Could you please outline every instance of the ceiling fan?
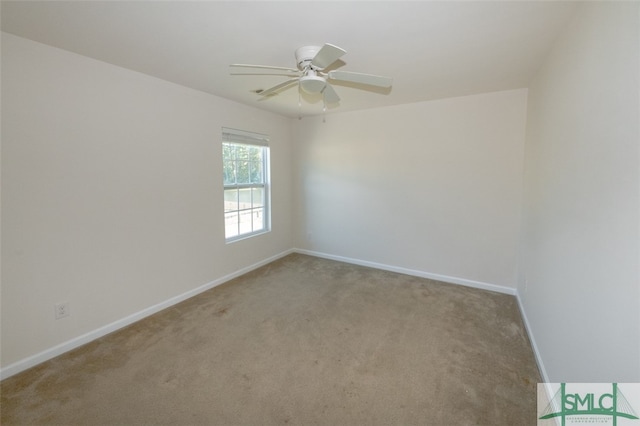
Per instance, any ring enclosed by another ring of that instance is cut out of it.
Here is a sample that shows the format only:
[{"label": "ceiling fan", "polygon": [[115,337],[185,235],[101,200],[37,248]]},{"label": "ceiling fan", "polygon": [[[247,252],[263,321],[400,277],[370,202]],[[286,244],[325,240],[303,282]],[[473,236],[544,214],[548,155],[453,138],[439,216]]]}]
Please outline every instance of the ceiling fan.
[{"label": "ceiling fan", "polygon": [[262,96],[272,96],[297,84],[302,91],[311,94],[321,93],[325,104],[339,102],[340,98],[329,81],[343,81],[384,88],[389,88],[392,84],[391,78],[376,75],[335,70],[324,71],[345,54],[346,50],[331,44],[327,43],[322,46],[304,46],[295,51],[297,68],[246,64],[231,64],[230,67],[243,68],[249,68],[269,70],[271,72],[255,73],[231,73],[235,75],[283,75],[290,78],[277,85],[262,91],[255,91]]}]

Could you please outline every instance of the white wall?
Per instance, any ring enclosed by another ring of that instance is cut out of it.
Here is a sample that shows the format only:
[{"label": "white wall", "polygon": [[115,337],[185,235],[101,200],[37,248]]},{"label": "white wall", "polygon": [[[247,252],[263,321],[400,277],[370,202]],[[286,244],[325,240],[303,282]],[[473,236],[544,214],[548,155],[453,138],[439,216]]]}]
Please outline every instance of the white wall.
[{"label": "white wall", "polygon": [[583,6],[559,40],[530,85],[527,123],[524,225],[521,274],[519,289],[524,309],[548,378],[554,382],[640,382],[640,267],[639,198],[640,191],[639,120],[640,80],[639,3],[594,3]]},{"label": "white wall", "polygon": [[[2,329],[2,367],[6,366],[94,330],[292,248],[290,125],[289,119],[4,33],[2,37]],[[271,135],[273,232],[229,245],[224,244],[221,143],[220,137],[222,125]],[[53,305],[62,301],[70,302],[71,317],[54,321]]]},{"label": "white wall", "polygon": [[353,112],[330,114],[324,124],[321,117],[307,118],[294,122],[295,180],[297,230],[296,245],[302,249],[442,276],[455,282],[460,280],[515,289],[517,277],[517,251],[519,234],[523,159],[527,91],[523,89]]}]

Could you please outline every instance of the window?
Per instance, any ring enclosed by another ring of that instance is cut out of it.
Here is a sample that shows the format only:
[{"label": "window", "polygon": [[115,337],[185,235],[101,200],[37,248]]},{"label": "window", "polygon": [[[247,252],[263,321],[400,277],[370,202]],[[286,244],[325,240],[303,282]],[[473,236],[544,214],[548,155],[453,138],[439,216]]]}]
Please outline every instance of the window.
[{"label": "window", "polygon": [[225,237],[227,242],[270,231],[269,192],[269,141],[267,136],[223,127],[222,133],[224,196]]}]

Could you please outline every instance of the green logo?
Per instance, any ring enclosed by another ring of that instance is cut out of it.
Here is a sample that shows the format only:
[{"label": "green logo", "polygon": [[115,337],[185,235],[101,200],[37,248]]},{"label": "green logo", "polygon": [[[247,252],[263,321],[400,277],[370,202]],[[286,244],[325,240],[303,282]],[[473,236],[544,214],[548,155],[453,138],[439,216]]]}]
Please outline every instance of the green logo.
[{"label": "green logo", "polygon": [[566,383],[561,383],[560,388],[555,394],[539,418],[540,420],[555,418],[561,418],[561,426],[565,426],[567,417],[574,416],[582,416],[584,423],[594,423],[593,416],[607,416],[612,418],[614,426],[616,426],[618,418],[624,418],[634,420],[639,420],[638,416],[627,399],[621,391],[617,383],[611,383],[611,393],[607,391],[603,392],[567,392]]}]

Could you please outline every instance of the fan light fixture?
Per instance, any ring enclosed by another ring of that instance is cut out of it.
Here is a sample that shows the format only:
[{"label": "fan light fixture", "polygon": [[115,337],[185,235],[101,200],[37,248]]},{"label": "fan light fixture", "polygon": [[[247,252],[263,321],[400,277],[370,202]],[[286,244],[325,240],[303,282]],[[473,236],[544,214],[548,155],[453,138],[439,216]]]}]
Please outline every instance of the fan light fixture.
[{"label": "fan light fixture", "polygon": [[309,69],[306,75],[302,76],[299,81],[301,89],[307,93],[312,94],[321,93],[326,86],[326,79],[322,77],[317,75],[316,71]]}]

